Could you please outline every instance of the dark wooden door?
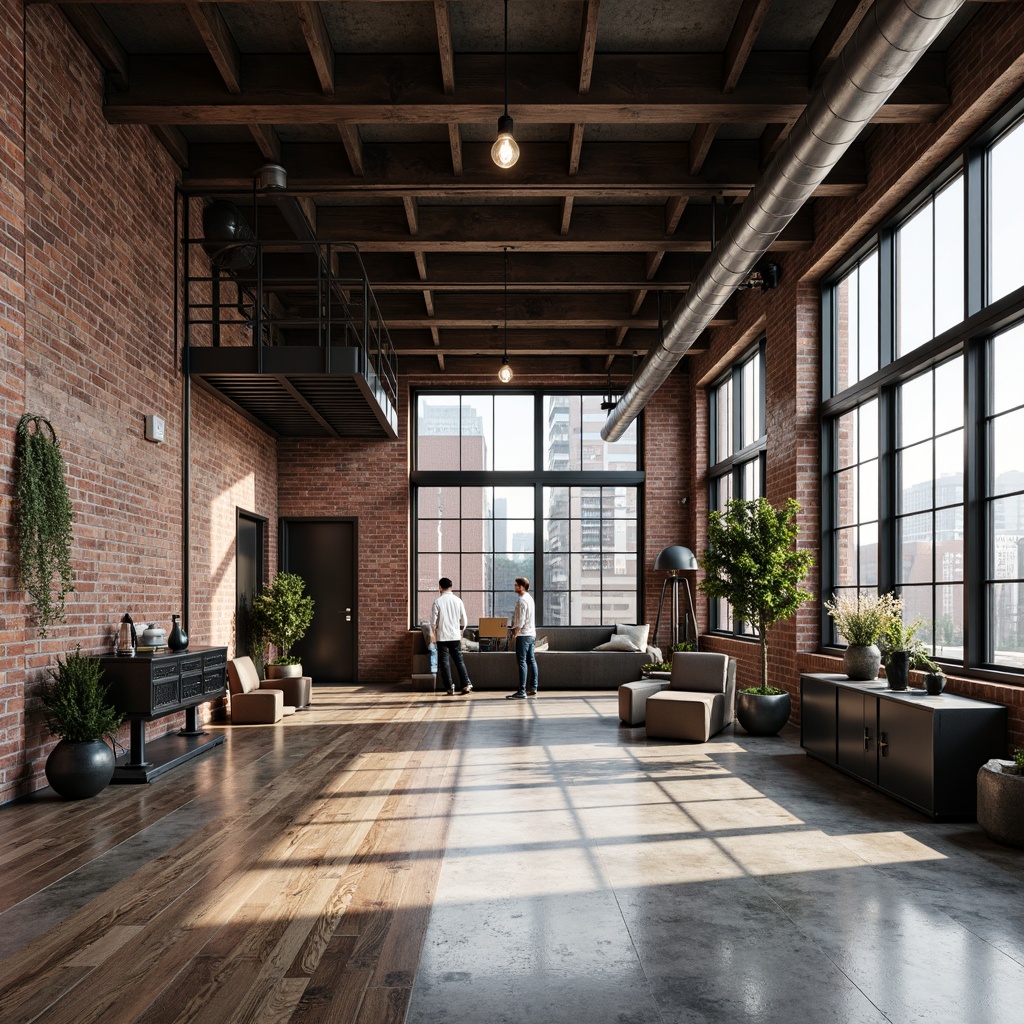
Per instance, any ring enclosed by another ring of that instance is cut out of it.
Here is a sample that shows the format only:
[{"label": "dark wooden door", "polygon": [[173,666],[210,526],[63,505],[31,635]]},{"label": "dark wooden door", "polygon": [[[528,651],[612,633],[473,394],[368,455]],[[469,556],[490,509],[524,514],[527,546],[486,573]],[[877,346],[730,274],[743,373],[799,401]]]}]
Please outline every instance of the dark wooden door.
[{"label": "dark wooden door", "polygon": [[236,605],[235,628],[235,653],[239,656],[256,654],[251,637],[251,626],[250,611],[253,599],[261,588],[264,578],[264,563],[265,519],[239,510],[236,516]]},{"label": "dark wooden door", "polygon": [[315,601],[312,623],[305,637],[291,649],[301,658],[304,674],[311,676],[314,683],[351,683],[357,680],[357,610],[356,521],[352,519],[312,519],[290,518],[281,521],[281,570],[300,575],[306,583],[306,591]]}]

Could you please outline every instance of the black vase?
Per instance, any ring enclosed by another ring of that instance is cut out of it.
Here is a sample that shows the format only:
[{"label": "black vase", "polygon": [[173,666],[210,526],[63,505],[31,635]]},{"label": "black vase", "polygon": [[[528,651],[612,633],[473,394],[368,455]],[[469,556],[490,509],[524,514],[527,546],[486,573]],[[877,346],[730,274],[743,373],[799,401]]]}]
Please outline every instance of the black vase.
[{"label": "black vase", "polygon": [[910,651],[890,651],[886,664],[886,676],[890,689],[896,691],[904,691],[908,688],[909,670],[911,655]]},{"label": "black vase", "polygon": [[110,783],[115,767],[115,756],[110,746],[101,739],[83,742],[71,742],[62,738],[52,750],[45,763],[45,774],[52,789],[66,799],[73,800],[89,798],[98,794]]},{"label": "black vase", "polygon": [[167,639],[167,645],[170,650],[185,650],[188,646],[189,639],[187,633],[181,628],[179,615],[172,615],[172,627]]}]

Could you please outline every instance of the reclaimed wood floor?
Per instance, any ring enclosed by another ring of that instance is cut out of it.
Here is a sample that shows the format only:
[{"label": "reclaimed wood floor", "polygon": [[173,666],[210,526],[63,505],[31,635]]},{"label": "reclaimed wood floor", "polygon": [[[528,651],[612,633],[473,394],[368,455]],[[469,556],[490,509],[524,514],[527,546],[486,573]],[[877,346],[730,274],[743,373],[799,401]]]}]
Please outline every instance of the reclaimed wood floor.
[{"label": "reclaimed wood floor", "polygon": [[46,791],[0,810],[0,1021],[60,1024],[103,1020],[105,1024],[246,1021],[382,1023],[403,1021],[445,844],[463,706],[385,688],[316,688],[313,707],[274,726],[224,727],[227,743],[146,785],[111,786],[93,801],[65,802]]}]

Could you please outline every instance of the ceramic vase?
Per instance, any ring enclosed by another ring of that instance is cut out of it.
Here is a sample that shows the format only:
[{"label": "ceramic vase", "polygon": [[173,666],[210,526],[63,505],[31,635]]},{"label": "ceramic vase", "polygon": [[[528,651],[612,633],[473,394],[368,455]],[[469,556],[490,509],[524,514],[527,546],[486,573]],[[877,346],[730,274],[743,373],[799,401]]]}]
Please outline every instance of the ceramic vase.
[{"label": "ceramic vase", "polygon": [[187,649],[189,641],[188,635],[181,626],[180,621],[180,615],[172,615],[172,627],[167,639],[167,647],[171,650],[183,650]]},{"label": "ceramic vase", "polygon": [[874,644],[870,645],[849,645],[844,652],[843,661],[843,669],[849,679],[854,680],[873,680],[877,678],[881,662],[881,650]]},{"label": "ceramic vase", "polygon": [[769,695],[745,692],[736,693],[736,718],[742,728],[751,735],[764,736],[775,736],[788,722],[791,710],[791,699],[788,691],[775,695]]},{"label": "ceramic vase", "polygon": [[45,763],[45,772],[47,780],[53,790],[65,799],[74,800],[94,797],[110,783],[115,767],[115,756],[110,746],[102,739],[75,743],[61,739],[52,750]]},{"label": "ceramic vase", "polygon": [[890,690],[905,691],[908,687],[909,671],[911,655],[911,651],[891,651],[888,656],[886,666],[886,676]]}]

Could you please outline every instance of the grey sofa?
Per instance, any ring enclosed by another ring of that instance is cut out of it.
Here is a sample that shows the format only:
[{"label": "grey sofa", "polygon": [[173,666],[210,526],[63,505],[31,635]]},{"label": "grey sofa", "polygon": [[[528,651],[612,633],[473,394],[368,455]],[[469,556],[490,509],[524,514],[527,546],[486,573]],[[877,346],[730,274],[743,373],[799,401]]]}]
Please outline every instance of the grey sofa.
[{"label": "grey sofa", "polygon": [[[548,640],[548,650],[536,653],[541,691],[608,689],[615,690],[623,683],[641,678],[641,666],[652,660],[646,652],[594,651],[594,647],[609,640],[613,632],[612,626],[538,626],[537,631],[538,642],[545,636]],[[463,656],[474,689],[512,691],[518,688],[518,670],[514,651],[498,651],[480,652],[464,651]],[[430,673],[428,650],[421,631],[416,631],[413,637],[413,678],[421,690],[440,689],[440,682]]]}]

